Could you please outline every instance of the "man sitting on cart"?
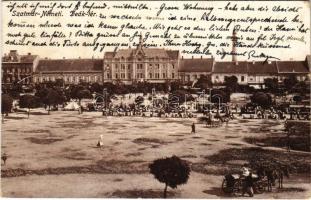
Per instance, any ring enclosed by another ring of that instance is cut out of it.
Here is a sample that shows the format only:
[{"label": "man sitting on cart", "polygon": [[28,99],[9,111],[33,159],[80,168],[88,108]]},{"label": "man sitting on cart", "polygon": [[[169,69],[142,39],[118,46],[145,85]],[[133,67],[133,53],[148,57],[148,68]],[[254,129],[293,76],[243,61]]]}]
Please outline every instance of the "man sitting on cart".
[{"label": "man sitting on cart", "polygon": [[249,177],[250,172],[248,166],[247,168],[247,164],[244,164],[242,168],[241,167],[241,171],[240,178],[243,179],[245,179],[248,175]]}]

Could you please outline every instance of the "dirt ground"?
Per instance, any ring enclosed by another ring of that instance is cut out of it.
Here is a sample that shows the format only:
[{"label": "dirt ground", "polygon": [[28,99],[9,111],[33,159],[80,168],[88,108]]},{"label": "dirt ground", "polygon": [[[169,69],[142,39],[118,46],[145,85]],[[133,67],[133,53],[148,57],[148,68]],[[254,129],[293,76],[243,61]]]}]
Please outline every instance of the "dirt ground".
[{"label": "dirt ground", "polygon": [[[2,153],[5,152],[8,156],[6,165],[1,164],[1,190],[3,197],[91,197],[110,198],[117,197],[138,198],[161,198],[164,186],[155,179],[149,172],[148,166],[154,159],[176,155],[190,162],[192,170],[187,184],[179,186],[175,189],[169,189],[168,198],[232,198],[232,196],[226,196],[221,190],[221,184],[224,175],[233,171],[253,159],[270,159],[291,164],[292,168],[290,178],[285,180],[283,189],[274,188],[272,192],[265,192],[261,194],[255,194],[255,198],[307,198],[311,197],[310,178],[310,153],[295,151],[288,153],[284,147],[273,147],[255,142],[251,142],[246,138],[270,136],[274,134],[280,134],[284,129],[284,123],[270,120],[253,120],[237,119],[217,128],[208,128],[201,124],[196,124],[196,133],[191,135],[191,125],[197,119],[179,119],[130,117],[104,117],[98,112],[86,112],[80,115],[76,112],[66,111],[57,111],[47,115],[45,111],[39,109],[32,112],[29,119],[25,113],[13,113],[2,123]],[[97,148],[96,145],[101,133],[105,139],[103,148]]]}]

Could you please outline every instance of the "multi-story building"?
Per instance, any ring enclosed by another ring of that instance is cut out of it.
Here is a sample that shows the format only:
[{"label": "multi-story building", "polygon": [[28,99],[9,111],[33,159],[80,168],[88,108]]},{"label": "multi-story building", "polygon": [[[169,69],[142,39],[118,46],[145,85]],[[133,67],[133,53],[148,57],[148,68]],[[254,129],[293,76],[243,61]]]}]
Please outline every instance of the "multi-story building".
[{"label": "multi-story building", "polygon": [[37,55],[32,55],[29,53],[26,55],[19,55],[17,51],[16,50],[12,50],[7,54],[5,54],[2,58],[2,83],[5,84],[10,84],[19,83],[28,84],[33,82],[33,80],[32,75],[38,64],[39,58]]},{"label": "multi-story building", "polygon": [[95,82],[102,83],[102,67],[103,59],[63,59],[44,59],[39,61],[37,68],[35,72],[33,81],[35,82],[55,81],[57,79],[65,80],[63,81],[67,84],[76,84],[82,81],[87,82]]},{"label": "multi-story building", "polygon": [[168,50],[156,48],[144,48],[142,40],[140,37],[140,42],[136,48],[121,49],[115,52],[106,52],[104,56],[103,67],[103,81],[112,82],[121,81],[125,83],[132,83],[138,81],[146,81],[154,83],[162,83],[166,81],[174,80],[178,80],[179,51]]},{"label": "multi-story building", "polygon": [[120,81],[128,84],[139,81],[145,81],[153,83],[163,83],[169,81],[180,80],[185,83],[194,81],[205,75],[210,78],[212,83],[217,86],[223,84],[226,76],[236,76],[239,84],[244,85],[250,85],[256,87],[264,85],[264,80],[268,78],[278,78],[279,82],[292,75],[296,76],[299,81],[310,80],[310,55],[304,61],[277,61],[257,62],[237,61],[235,57],[232,61],[227,61],[217,62],[212,58],[193,58],[189,59],[179,58],[179,51],[168,50],[155,48],[143,48],[141,40],[137,48],[121,49],[115,52],[106,52],[103,59],[40,59],[35,55],[19,55],[13,50],[2,58],[2,84],[11,84],[17,82],[22,82],[26,84],[35,82],[54,81],[57,79],[62,79],[68,84],[75,84],[81,81],[88,82],[96,82],[100,83],[107,82],[116,82]]}]

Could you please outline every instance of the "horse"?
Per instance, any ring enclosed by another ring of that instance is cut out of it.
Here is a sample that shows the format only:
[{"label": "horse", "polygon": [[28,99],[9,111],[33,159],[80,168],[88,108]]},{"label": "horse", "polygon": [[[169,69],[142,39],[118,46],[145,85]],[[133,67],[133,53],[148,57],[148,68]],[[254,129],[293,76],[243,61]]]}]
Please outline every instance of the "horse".
[{"label": "horse", "polygon": [[283,180],[285,175],[288,179],[289,177],[289,170],[287,166],[280,166],[278,167],[270,168],[266,170],[266,174],[268,181],[268,191],[272,191],[272,186],[276,185],[275,184],[275,181],[278,180],[278,188],[283,188]]}]

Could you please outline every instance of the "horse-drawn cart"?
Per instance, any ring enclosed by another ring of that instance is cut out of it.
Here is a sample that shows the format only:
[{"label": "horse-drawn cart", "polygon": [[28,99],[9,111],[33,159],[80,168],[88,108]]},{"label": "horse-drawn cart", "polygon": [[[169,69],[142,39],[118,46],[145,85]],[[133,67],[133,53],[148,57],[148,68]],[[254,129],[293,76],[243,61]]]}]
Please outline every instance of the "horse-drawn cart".
[{"label": "horse-drawn cart", "polygon": [[[243,194],[243,188],[245,177],[242,177],[238,174],[227,174],[226,176],[225,174],[222,184],[222,189],[224,193],[228,194],[232,194],[238,196]],[[264,192],[265,188],[267,188],[268,182],[266,178],[261,178],[254,174],[252,175],[253,181],[253,188],[255,193],[260,193]]]}]

